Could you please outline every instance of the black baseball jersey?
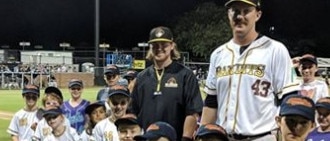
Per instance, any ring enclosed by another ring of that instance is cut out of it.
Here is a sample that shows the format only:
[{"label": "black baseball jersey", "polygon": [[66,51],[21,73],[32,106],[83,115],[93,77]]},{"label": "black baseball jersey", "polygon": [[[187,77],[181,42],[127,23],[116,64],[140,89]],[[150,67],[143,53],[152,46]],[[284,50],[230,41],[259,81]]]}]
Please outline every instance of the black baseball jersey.
[{"label": "black baseball jersey", "polygon": [[[176,129],[177,133],[178,140],[181,140],[185,118],[188,114],[189,115],[196,113],[200,114],[202,111],[203,103],[200,92],[198,81],[192,71],[184,66],[174,61],[165,69],[161,79],[157,76],[154,65],[150,66],[138,74],[136,82],[135,87],[132,94],[132,110],[137,116],[141,126],[145,129],[151,124],[157,121],[162,121],[166,122],[170,124]],[[159,84],[160,88],[157,88],[158,84]],[[159,73],[163,70],[159,70],[158,69]],[[161,83],[158,83],[159,79]]]}]

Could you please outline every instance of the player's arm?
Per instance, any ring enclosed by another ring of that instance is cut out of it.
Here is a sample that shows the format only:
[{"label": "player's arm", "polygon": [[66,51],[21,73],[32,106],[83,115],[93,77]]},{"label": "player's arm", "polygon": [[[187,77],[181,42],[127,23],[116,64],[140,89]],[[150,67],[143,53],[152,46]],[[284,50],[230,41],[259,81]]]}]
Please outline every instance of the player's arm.
[{"label": "player's arm", "polygon": [[193,139],[193,135],[195,131],[196,128],[197,130],[197,121],[199,117],[199,114],[197,113],[195,114],[186,116],[184,124],[183,132],[183,136],[182,140],[187,139],[189,140],[190,139],[192,140]]},{"label": "player's arm", "polygon": [[203,110],[201,119],[200,123],[203,125],[209,123],[214,123],[216,122],[217,114],[217,109],[218,105],[217,100],[217,96],[215,95],[210,95],[208,94],[205,100]]},{"label": "player's arm", "polygon": [[14,135],[11,135],[11,141],[19,141],[19,140],[18,136]]}]

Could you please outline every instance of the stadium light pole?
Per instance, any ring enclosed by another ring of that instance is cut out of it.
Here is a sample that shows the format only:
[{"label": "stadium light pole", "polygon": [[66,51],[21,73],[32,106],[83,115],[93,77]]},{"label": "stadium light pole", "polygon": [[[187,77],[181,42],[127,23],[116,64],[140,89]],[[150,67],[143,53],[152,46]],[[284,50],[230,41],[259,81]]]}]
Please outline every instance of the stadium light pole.
[{"label": "stadium light pole", "polygon": [[20,44],[18,45],[22,46],[23,51],[24,51],[26,46],[30,46],[31,44],[32,43],[25,41],[23,41],[18,43]]},{"label": "stadium light pole", "polygon": [[63,55],[62,53],[63,60],[63,64],[65,64],[65,56],[64,55],[65,49],[70,47],[71,46],[70,43],[64,42],[63,42],[58,45],[62,48],[63,48]]},{"label": "stadium light pole", "polygon": [[99,47],[103,49],[103,67],[107,66],[105,64],[105,50],[108,48],[110,48],[110,44],[104,43],[100,44]]}]

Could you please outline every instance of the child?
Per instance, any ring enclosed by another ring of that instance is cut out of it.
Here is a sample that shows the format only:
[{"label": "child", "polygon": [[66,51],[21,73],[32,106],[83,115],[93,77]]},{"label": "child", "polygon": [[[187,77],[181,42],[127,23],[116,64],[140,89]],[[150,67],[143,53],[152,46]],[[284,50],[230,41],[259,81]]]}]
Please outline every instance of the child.
[{"label": "child", "polygon": [[83,84],[82,80],[77,79],[73,79],[71,80],[70,81],[68,87],[71,94],[71,98],[67,101],[64,102],[62,106],[62,109],[65,115],[69,120],[71,124],[71,127],[75,128],[80,135],[84,129],[85,120],[85,109],[89,104],[90,102],[82,98],[83,88]]},{"label": "child", "polygon": [[301,95],[298,95],[298,91],[296,91],[295,94],[290,95],[284,98],[284,101],[281,103],[279,115],[275,119],[277,124],[279,128],[278,136],[279,140],[286,141],[294,140],[295,141],[305,141],[306,138],[310,130],[314,128],[315,122],[314,123],[315,117],[315,105],[312,99],[309,98]]},{"label": "child", "polygon": [[316,104],[317,116],[317,120],[319,124],[319,127],[315,128],[312,132],[310,132],[307,138],[307,141],[325,141],[330,139],[330,97],[325,97],[319,99]]},{"label": "child", "polygon": [[135,135],[134,140],[139,141],[151,140],[154,141],[176,141],[177,137],[176,130],[169,124],[165,122],[156,122],[152,124],[147,128],[147,129],[146,133],[142,135],[136,136]]},{"label": "child", "polygon": [[8,128],[7,131],[11,136],[12,141],[27,141],[31,139],[34,132],[33,129],[36,123],[39,121],[36,114],[38,110],[37,102],[39,98],[40,93],[39,88],[38,86],[28,84],[28,85],[24,86],[22,93],[22,95],[25,101],[25,107],[17,112],[15,114],[12,119]]},{"label": "child", "polygon": [[138,123],[136,116],[135,116],[132,114],[127,114],[121,118],[117,119],[115,122],[115,124],[117,127],[119,134],[120,141],[134,141],[133,138],[138,135],[142,135],[143,134],[143,130],[139,124]]},{"label": "child", "polygon": [[206,124],[199,127],[196,134],[195,139],[195,141],[229,141],[226,131],[220,126],[216,124],[213,124],[209,123],[211,124]]},{"label": "child", "polygon": [[88,117],[89,117],[85,126],[85,130],[83,131],[81,135],[82,141],[96,141],[94,136],[93,135],[93,130],[96,124],[100,121],[106,118],[106,110],[105,105],[103,101],[98,101],[94,103],[92,103],[86,107],[85,112]]}]

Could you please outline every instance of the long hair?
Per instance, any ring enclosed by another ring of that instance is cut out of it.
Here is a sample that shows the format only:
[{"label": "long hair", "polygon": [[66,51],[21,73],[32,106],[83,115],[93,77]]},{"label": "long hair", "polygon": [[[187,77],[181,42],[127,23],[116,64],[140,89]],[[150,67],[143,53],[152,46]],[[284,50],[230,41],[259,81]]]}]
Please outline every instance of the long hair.
[{"label": "long hair", "polygon": [[[174,48],[171,52],[171,59],[174,60],[179,60],[181,57],[181,55],[177,48],[177,44],[174,42],[172,42],[172,43],[174,47]],[[154,59],[154,55],[151,47],[150,47],[147,53],[146,59],[152,61]]]}]

